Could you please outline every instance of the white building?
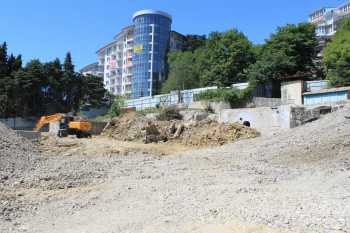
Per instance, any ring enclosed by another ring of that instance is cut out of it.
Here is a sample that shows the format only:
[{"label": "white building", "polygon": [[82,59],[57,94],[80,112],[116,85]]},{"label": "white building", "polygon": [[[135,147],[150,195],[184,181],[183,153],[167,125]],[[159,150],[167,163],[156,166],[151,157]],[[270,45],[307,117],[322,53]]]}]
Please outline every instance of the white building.
[{"label": "white building", "polygon": [[103,67],[104,69],[104,67],[97,62],[88,65],[81,69],[80,71],[84,76],[89,75],[91,75],[99,77],[104,77]]},{"label": "white building", "polygon": [[316,32],[318,37],[330,37],[335,34],[335,33],[337,29],[341,25],[341,21],[346,18],[350,18],[350,2],[348,2],[336,8],[328,7],[330,8],[323,8],[316,11],[309,15],[309,22],[315,25],[316,27]]},{"label": "white building", "polygon": [[130,26],[125,28],[119,33],[115,36],[113,41],[97,51],[99,63],[101,65],[104,67],[104,82],[105,88],[113,94],[118,95],[123,95],[127,97],[131,95],[132,87],[131,85],[132,81],[132,60],[133,38],[133,28],[134,27]]},{"label": "white building", "polygon": [[[133,25],[129,26],[125,28],[113,38],[113,41],[97,51],[98,57],[98,64],[103,68],[104,86],[109,92],[115,95],[122,95],[128,98],[145,96],[154,94],[153,90],[160,90],[161,85],[165,78],[165,59],[167,50],[171,52],[182,50],[186,37],[177,32],[171,30],[171,16],[164,12],[149,10],[144,10],[135,13],[133,17]],[[147,31],[151,27],[158,32],[152,32]],[[147,84],[152,84],[150,89]],[[157,77],[153,81],[152,76]],[[147,76],[151,74],[151,78]],[[157,23],[150,23],[154,21]]]}]

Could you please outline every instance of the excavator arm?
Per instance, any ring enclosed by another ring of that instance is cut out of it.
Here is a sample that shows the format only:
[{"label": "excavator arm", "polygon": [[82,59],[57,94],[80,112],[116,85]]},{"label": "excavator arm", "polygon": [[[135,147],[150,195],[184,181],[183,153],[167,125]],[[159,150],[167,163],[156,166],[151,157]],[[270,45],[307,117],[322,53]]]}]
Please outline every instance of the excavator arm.
[{"label": "excavator arm", "polygon": [[45,116],[41,117],[39,121],[37,123],[35,129],[34,127],[34,131],[41,131],[39,130],[47,124],[52,122],[56,122],[61,120],[65,117],[64,116],[63,114],[56,113],[58,114],[54,114],[49,116]]}]

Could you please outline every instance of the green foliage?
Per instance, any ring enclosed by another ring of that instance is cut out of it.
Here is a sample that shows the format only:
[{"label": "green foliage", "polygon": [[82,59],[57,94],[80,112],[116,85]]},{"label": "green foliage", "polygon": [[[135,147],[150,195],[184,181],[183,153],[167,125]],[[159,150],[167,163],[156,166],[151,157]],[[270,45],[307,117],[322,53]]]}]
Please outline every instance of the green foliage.
[{"label": "green foliage", "polygon": [[199,48],[203,47],[205,45],[206,41],[206,36],[204,35],[186,35],[186,37],[184,45],[184,51],[191,51],[193,52]]},{"label": "green foliage", "polygon": [[121,96],[115,96],[114,100],[109,110],[109,113],[108,113],[111,118],[116,117],[120,115],[121,115],[121,108],[125,106],[125,101],[123,97]]},{"label": "green foliage", "polygon": [[197,36],[191,35],[187,36],[187,44],[184,52],[177,52],[168,55],[169,72],[167,81],[163,84],[162,91],[164,93],[174,90],[190,89],[205,86],[218,86],[222,87],[247,80],[246,73],[247,68],[255,61],[255,54],[251,42],[246,38],[244,34],[234,29],[222,33],[216,32],[210,33],[208,40],[203,36]]},{"label": "green foliage", "polygon": [[7,55],[7,46],[5,42],[0,48],[0,117],[27,116],[38,116],[61,112],[78,111],[81,104],[83,104],[87,102],[94,106],[100,104],[104,95],[103,82],[101,78],[89,77],[85,78],[80,74],[75,72],[70,53],[67,54],[64,65],[60,63],[59,59],[46,63],[42,63],[38,60],[32,60],[23,67],[21,56]]},{"label": "green foliage", "polygon": [[251,43],[244,34],[234,29],[222,33],[214,32],[209,35],[200,66],[201,70],[201,74],[200,78],[202,86],[210,86],[215,85],[223,87],[228,86],[234,83],[245,81],[247,80],[246,75],[246,70],[250,64],[254,63],[255,59],[253,48]]},{"label": "green foliage", "polygon": [[160,113],[162,110],[162,108],[158,108],[156,107],[154,108],[149,108],[142,110],[137,111],[137,114],[141,116],[144,116],[148,114],[155,113]]},{"label": "green foliage", "polygon": [[110,121],[112,117],[111,118],[110,114],[106,114],[106,115],[97,116],[96,118],[92,119],[91,120],[91,121],[98,122],[108,122]]},{"label": "green foliage", "polygon": [[168,93],[174,90],[179,90],[190,89],[199,87],[199,79],[200,71],[197,62],[198,51],[194,52],[188,52],[178,52],[170,53],[168,56],[169,69],[169,73],[168,78],[162,87],[162,93]]},{"label": "green foliage", "polygon": [[242,91],[235,88],[223,88],[221,89],[209,90],[195,95],[195,97],[194,97],[196,101],[200,101],[202,100],[216,102],[225,102],[229,103],[232,107],[240,107],[247,101],[250,96],[250,89],[244,90]]},{"label": "green foliage", "polygon": [[83,77],[83,84],[84,102],[89,104],[93,107],[98,107],[101,105],[101,101],[105,95],[105,89],[103,83],[103,79],[104,78],[91,75],[88,75]]},{"label": "green foliage", "polygon": [[300,23],[302,24],[294,25],[290,24],[284,27],[279,27],[276,33],[271,36],[264,45],[256,49],[257,57],[258,58],[257,62],[249,67],[248,75],[250,82],[255,83],[279,82],[282,80],[291,76],[311,73],[315,67],[313,60],[315,59],[316,55],[315,48],[318,42],[317,41],[315,33],[315,29],[313,25],[305,23]]},{"label": "green foliage", "polygon": [[12,55],[8,56],[7,51],[7,44],[3,43],[0,47],[0,117],[6,117],[15,115],[15,108],[17,92],[17,83],[14,77],[13,78],[13,73],[17,71],[21,68],[22,61],[21,60],[21,56],[16,57]]},{"label": "green foliage", "polygon": [[330,85],[336,87],[342,86],[346,86],[350,85],[350,19],[344,21],[342,26],[336,33],[333,37],[332,41],[328,44],[324,51],[324,61],[326,68],[326,76],[329,81]]}]

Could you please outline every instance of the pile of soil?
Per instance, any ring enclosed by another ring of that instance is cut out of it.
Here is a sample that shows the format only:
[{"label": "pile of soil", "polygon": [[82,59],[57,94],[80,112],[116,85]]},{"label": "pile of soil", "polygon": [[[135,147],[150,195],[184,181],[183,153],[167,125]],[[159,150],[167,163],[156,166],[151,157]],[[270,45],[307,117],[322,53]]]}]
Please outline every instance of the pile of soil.
[{"label": "pile of soil", "polygon": [[[185,121],[178,118],[163,120],[167,118],[155,119],[150,119],[144,116],[137,115],[136,113],[130,113],[113,119],[108,127],[104,130],[103,135],[122,141],[134,141],[147,143],[156,142],[178,143],[183,145],[201,147],[218,145],[222,145],[228,143],[241,139],[255,138],[260,135],[256,130],[237,123],[233,124],[227,124],[221,123],[208,119],[204,119],[200,121]],[[150,132],[156,132],[151,135]]]},{"label": "pile of soil", "polygon": [[25,176],[27,172],[36,167],[36,165],[40,160],[38,153],[31,142],[22,137],[18,136],[15,132],[4,125],[0,123],[0,184],[8,184],[12,182]]},{"label": "pile of soil", "polygon": [[189,146],[195,146],[204,147],[208,145],[221,145],[242,139],[254,138],[260,135],[256,130],[237,123],[231,124],[224,124],[213,121],[202,121],[197,124],[192,126],[186,127],[182,135],[177,139],[181,144]]}]

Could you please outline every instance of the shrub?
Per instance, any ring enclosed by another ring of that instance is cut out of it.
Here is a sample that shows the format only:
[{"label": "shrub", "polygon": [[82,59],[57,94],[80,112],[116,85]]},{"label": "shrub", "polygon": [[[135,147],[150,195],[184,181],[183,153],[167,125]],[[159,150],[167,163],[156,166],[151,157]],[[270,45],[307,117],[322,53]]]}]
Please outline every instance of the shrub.
[{"label": "shrub", "polygon": [[195,95],[194,97],[196,101],[204,100],[208,101],[217,102],[225,102],[229,103],[232,107],[241,107],[248,99],[251,95],[251,89],[249,88],[245,90],[239,90],[235,88],[222,88],[224,89],[209,90]]},{"label": "shrub", "polygon": [[123,97],[121,96],[116,96],[109,110],[109,114],[111,118],[116,117],[120,115],[121,115],[121,108],[125,106],[125,101]]}]

